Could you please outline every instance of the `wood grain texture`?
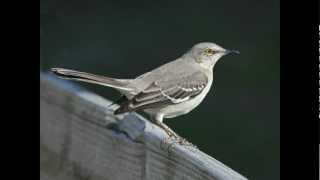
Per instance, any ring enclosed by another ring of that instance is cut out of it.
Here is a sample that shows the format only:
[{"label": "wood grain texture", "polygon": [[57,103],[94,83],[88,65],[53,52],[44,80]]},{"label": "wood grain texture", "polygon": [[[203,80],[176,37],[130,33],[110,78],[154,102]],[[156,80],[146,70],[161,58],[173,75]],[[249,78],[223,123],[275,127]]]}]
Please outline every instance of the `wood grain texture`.
[{"label": "wood grain texture", "polygon": [[163,140],[167,137],[163,130],[148,121],[141,116],[135,113],[115,116],[112,113],[116,106],[112,109],[106,109],[111,102],[99,96],[84,90],[63,80],[59,80],[47,74],[40,74],[40,103],[41,107],[40,116],[40,174],[41,180],[161,180],[242,180],[246,178],[208,155],[192,147],[184,146],[169,142],[165,143]]}]

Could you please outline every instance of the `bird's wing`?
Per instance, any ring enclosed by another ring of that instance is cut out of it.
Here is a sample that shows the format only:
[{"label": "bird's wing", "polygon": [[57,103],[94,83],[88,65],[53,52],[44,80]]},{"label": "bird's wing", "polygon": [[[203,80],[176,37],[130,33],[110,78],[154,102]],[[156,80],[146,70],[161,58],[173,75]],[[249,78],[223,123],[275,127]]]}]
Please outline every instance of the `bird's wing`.
[{"label": "bird's wing", "polygon": [[191,74],[179,77],[173,77],[169,79],[164,79],[152,82],[148,87],[141,92],[136,95],[131,99],[127,101],[120,105],[120,108],[114,113],[117,114],[133,111],[144,109],[161,107],[161,106],[181,103],[190,99],[196,96],[201,93],[203,89],[208,85],[208,79],[203,72],[196,72]]}]

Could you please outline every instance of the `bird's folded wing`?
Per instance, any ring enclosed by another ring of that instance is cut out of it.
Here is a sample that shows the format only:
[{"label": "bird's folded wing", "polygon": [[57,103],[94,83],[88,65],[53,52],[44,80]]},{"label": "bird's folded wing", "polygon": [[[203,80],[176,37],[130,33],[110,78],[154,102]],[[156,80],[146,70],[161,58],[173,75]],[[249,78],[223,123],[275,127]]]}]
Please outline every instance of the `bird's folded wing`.
[{"label": "bird's folded wing", "polygon": [[120,106],[123,106],[119,108],[120,113],[144,109],[161,107],[161,106],[181,103],[190,99],[196,96],[201,93],[203,89],[207,86],[208,80],[204,73],[200,72],[196,72],[186,76],[176,77],[172,77],[168,79],[161,80],[153,82],[151,85],[141,92],[125,103]]}]

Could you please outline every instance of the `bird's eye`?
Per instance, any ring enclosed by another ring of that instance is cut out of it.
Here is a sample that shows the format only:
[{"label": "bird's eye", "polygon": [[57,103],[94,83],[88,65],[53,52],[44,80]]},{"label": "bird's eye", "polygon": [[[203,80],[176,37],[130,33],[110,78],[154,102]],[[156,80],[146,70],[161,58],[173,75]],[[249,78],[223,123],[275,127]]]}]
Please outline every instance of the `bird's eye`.
[{"label": "bird's eye", "polygon": [[212,49],[208,48],[204,50],[204,53],[208,55],[213,55],[214,53],[214,51]]}]

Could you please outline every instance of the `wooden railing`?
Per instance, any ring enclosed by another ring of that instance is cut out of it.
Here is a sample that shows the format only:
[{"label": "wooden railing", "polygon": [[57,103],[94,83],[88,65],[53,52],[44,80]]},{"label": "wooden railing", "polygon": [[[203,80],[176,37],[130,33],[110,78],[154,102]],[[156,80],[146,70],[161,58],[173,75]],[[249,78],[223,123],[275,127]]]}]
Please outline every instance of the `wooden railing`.
[{"label": "wooden railing", "polygon": [[40,102],[41,106],[40,117],[40,174],[41,180],[170,180],[174,179],[185,180],[242,180],[247,179],[220,162],[197,149],[190,146],[184,146],[177,144],[164,143],[163,139],[167,137],[164,131],[137,114],[133,113],[127,115],[113,116],[112,109],[106,108],[111,102],[99,96],[84,90],[66,81],[58,79],[46,74],[40,74]]}]

